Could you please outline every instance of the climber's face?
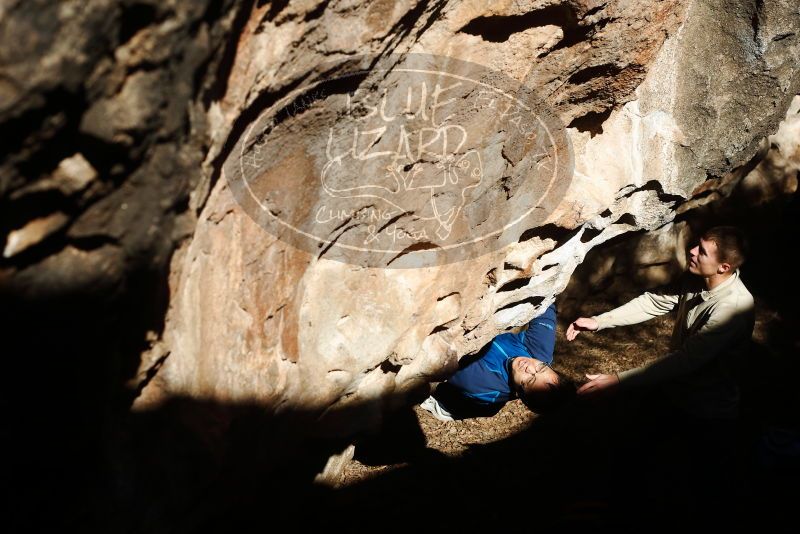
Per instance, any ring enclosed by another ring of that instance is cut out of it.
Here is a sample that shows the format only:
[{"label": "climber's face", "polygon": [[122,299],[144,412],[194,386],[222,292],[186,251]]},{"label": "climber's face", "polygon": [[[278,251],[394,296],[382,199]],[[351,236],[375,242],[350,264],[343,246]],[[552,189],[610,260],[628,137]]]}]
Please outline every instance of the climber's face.
[{"label": "climber's face", "polygon": [[511,377],[514,387],[519,390],[524,390],[526,394],[537,392],[543,392],[547,390],[552,386],[558,385],[559,375],[548,366],[545,362],[529,357],[516,357],[511,364]]},{"label": "climber's face", "polygon": [[688,270],[692,273],[708,278],[717,274],[723,274],[730,270],[731,266],[727,263],[719,261],[716,241],[700,239],[700,243],[689,251],[689,261]]}]

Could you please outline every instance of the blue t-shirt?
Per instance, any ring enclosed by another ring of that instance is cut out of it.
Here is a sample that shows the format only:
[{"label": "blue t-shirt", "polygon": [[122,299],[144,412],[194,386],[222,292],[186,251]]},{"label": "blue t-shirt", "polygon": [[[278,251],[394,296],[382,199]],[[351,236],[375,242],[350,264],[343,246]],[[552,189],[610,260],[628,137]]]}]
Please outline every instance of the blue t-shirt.
[{"label": "blue t-shirt", "polygon": [[477,359],[455,373],[447,382],[459,389],[462,395],[481,404],[505,403],[513,397],[513,391],[510,382],[510,363],[516,356],[532,357],[550,364],[552,363],[555,343],[556,325],[556,309],[554,303],[544,313],[530,322],[527,329],[518,334],[506,333],[496,336],[490,344],[482,350],[484,354]]}]

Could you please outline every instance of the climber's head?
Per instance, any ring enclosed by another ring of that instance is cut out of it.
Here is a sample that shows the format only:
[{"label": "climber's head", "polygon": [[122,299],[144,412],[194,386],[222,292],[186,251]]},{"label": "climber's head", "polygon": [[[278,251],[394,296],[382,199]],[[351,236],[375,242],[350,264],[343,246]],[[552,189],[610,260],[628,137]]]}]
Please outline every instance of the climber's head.
[{"label": "climber's head", "polygon": [[520,356],[513,359],[511,363],[511,382],[516,393],[527,407],[536,413],[543,413],[555,409],[575,394],[575,386],[573,382],[557,373],[545,362],[529,357]]}]

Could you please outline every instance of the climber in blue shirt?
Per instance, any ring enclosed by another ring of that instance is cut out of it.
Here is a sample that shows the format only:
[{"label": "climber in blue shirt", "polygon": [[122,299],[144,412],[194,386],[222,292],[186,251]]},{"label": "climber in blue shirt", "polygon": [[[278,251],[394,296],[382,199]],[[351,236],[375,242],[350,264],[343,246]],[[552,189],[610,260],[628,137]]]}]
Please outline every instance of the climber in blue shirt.
[{"label": "climber in blue shirt", "polygon": [[556,331],[556,304],[551,304],[542,315],[531,320],[527,328],[518,334],[504,333],[497,336],[467,363],[445,382],[439,384],[434,393],[420,405],[440,420],[450,421],[470,417],[491,416],[498,412],[507,401],[518,397],[532,410],[538,413],[546,412],[560,404],[574,392],[574,385],[549,367],[553,360]]}]

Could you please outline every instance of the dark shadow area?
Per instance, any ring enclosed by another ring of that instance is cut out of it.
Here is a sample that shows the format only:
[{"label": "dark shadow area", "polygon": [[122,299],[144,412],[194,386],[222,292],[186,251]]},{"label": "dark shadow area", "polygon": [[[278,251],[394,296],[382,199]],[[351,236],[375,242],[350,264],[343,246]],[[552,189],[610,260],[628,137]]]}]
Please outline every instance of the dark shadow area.
[{"label": "dark shadow area", "polygon": [[507,41],[511,35],[533,28],[551,25],[559,26],[563,32],[563,38],[549,51],[545,55],[561,49],[567,48],[579,42],[586,40],[615,19],[603,16],[594,22],[585,22],[587,18],[601,10],[604,6],[597,6],[581,13],[571,4],[557,4],[543,7],[520,15],[493,15],[476,17],[458,31],[472,35],[479,36],[486,41],[498,43]]},{"label": "dark shadow area", "polygon": [[441,453],[427,448],[425,436],[414,413],[410,408],[390,414],[386,417],[380,430],[372,434],[360,436],[357,441],[354,458],[365,465],[372,466],[395,465],[427,458],[435,460],[445,458]]},{"label": "dark shadow area", "polygon": [[[6,427],[11,463],[5,482],[12,491],[7,494],[5,520],[7,532],[61,531],[110,533],[205,532],[263,532],[288,521],[308,521],[310,503],[326,502],[331,491],[313,482],[331,455],[341,453],[349,441],[315,435],[317,413],[289,412],[277,416],[258,405],[220,403],[187,398],[173,398],[152,411],[127,413],[106,403],[101,391],[67,392],[67,384],[50,391],[65,395],[59,399],[46,397],[25,400],[23,405],[7,411],[15,416]],[[396,461],[383,453],[379,461]],[[85,382],[71,382],[69,386],[88,386]],[[357,417],[361,407],[348,417]]]},{"label": "dark shadow area", "polygon": [[582,132],[589,132],[592,137],[603,133],[603,125],[610,115],[614,108],[610,108],[601,112],[589,112],[572,120],[568,126],[570,128],[575,128]]},{"label": "dark shadow area", "polygon": [[776,469],[765,465],[754,442],[759,438],[743,425],[732,432],[734,454],[725,464],[724,475],[709,479],[702,456],[698,456],[695,437],[708,431],[703,426],[691,425],[681,433],[653,418],[652,405],[635,395],[594,402],[576,402],[557,414],[538,417],[528,430],[503,441],[475,446],[462,458],[442,457],[420,448],[412,449],[403,466],[352,486],[335,491],[317,503],[321,520],[315,527],[354,530],[353,518],[342,511],[357,510],[358,522],[368,528],[388,521],[393,529],[438,528],[473,531],[479,528],[524,529],[548,532],[588,528],[593,532],[651,532],[712,530],[752,527],[777,532],[790,532],[798,469]]},{"label": "dark shadow area", "polygon": [[[4,503],[6,520],[13,532],[40,532],[42,528],[78,524],[97,513],[110,513],[99,485],[117,470],[109,460],[108,443],[117,428],[125,423],[133,392],[126,385],[136,371],[142,351],[146,349],[146,331],[161,332],[168,297],[166,273],[142,268],[93,287],[79,287],[81,294],[60,291],[55,277],[50,286],[26,287],[18,285],[15,292],[6,291],[0,297],[0,322],[4,330],[3,363],[7,380],[1,396],[4,417],[3,436],[9,466],[4,478],[11,495]],[[112,484],[123,486],[129,482],[119,477]]]},{"label": "dark shadow area", "polygon": [[479,36],[487,41],[498,43],[507,41],[511,35],[535,27],[554,25],[565,29],[565,33],[569,30],[574,30],[578,25],[578,20],[576,15],[569,5],[551,5],[525,14],[508,16],[494,15],[477,17],[460,29],[460,31],[471,35]]}]

